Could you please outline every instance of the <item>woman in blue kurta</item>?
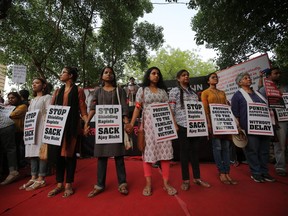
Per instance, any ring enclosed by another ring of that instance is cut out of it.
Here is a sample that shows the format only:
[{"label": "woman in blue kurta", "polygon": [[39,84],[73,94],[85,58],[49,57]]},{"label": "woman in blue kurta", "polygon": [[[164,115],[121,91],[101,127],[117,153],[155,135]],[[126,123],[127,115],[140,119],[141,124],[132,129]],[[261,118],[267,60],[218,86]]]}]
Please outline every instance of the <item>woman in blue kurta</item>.
[{"label": "woman in blue kurta", "polygon": [[261,135],[256,135],[248,134],[248,119],[247,102],[254,102],[266,104],[266,100],[261,95],[261,94],[255,91],[251,87],[252,81],[250,76],[247,72],[245,73],[240,73],[236,78],[236,82],[240,88],[233,96],[231,100],[231,105],[232,111],[234,115],[238,120],[240,127],[245,130],[248,138],[248,143],[244,150],[251,172],[251,178],[256,182],[265,182],[263,181],[273,182],[276,180],[268,174],[269,150],[269,137]]}]

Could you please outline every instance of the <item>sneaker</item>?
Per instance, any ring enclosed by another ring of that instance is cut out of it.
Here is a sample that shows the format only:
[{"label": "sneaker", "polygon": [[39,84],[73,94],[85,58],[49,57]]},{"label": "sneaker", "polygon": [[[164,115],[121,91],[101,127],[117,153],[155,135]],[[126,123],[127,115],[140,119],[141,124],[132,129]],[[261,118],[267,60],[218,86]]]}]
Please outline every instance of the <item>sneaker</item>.
[{"label": "sneaker", "polygon": [[252,178],[255,182],[260,183],[265,182],[265,181],[262,176],[257,174],[253,174],[251,177],[251,180]]},{"label": "sneaker", "polygon": [[267,173],[268,174],[262,174],[262,177],[265,181],[270,182],[274,182],[277,180],[271,176]]}]

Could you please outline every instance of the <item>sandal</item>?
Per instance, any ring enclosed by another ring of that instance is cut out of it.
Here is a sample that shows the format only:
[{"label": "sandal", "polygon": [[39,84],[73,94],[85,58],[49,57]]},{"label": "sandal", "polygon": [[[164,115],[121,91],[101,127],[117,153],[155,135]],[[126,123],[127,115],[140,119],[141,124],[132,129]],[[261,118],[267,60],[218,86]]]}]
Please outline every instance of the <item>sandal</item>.
[{"label": "sandal", "polygon": [[74,189],[73,191],[72,187],[68,187],[70,188],[65,188],[65,189],[64,193],[62,197],[65,198],[66,198],[74,194]]},{"label": "sandal", "polygon": [[238,182],[232,179],[229,175],[230,174],[226,174],[226,176],[227,180],[231,183],[230,184],[234,185],[238,184]]},{"label": "sandal", "polygon": [[181,187],[182,190],[185,191],[189,190],[190,186],[190,182],[188,181],[189,182],[183,181]]},{"label": "sandal", "polygon": [[128,183],[122,183],[118,188],[118,190],[121,194],[126,195],[128,195],[129,191],[128,193],[127,184]]},{"label": "sandal", "polygon": [[142,193],[144,196],[151,196],[152,194],[152,187],[150,186],[145,186]]},{"label": "sandal", "polygon": [[30,179],[28,182],[19,187],[19,190],[27,189],[28,187],[34,184],[35,180],[34,179]]},{"label": "sandal", "polygon": [[172,196],[177,194],[177,190],[173,187],[169,185],[163,187],[164,191],[166,191],[168,195]]},{"label": "sandal", "polygon": [[229,185],[227,184],[231,184],[229,180],[227,178],[225,174],[220,174],[219,177],[220,181],[223,183]]},{"label": "sandal", "polygon": [[53,197],[58,194],[64,190],[63,186],[61,187],[57,187],[50,191],[47,196],[49,197]]},{"label": "sandal", "polygon": [[88,198],[91,198],[103,192],[104,190],[104,188],[100,188],[96,185],[95,185],[93,190],[88,194]]},{"label": "sandal", "polygon": [[43,180],[38,181],[40,180],[35,180],[33,184],[26,188],[26,191],[29,191],[44,187],[46,186],[46,182],[47,181]]},{"label": "sandal", "polygon": [[194,181],[193,182],[198,185],[208,188],[212,186],[208,183],[206,182],[205,182],[200,179],[194,179]]}]

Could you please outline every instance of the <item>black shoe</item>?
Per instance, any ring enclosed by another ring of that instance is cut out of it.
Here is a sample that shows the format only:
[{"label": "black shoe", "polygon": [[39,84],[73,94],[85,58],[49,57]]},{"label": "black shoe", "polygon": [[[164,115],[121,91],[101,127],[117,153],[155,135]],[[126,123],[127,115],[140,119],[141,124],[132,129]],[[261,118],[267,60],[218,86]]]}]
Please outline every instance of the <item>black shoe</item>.
[{"label": "black shoe", "polygon": [[262,183],[265,182],[265,181],[262,176],[257,174],[253,174],[251,177],[254,181],[258,183]]},{"label": "black shoe", "polygon": [[277,180],[271,176],[267,173],[268,174],[263,174],[261,175],[264,180],[268,182],[274,182]]},{"label": "black shoe", "polygon": [[283,170],[279,169],[276,169],[276,174],[279,176],[284,176],[282,177],[287,176],[287,172]]}]

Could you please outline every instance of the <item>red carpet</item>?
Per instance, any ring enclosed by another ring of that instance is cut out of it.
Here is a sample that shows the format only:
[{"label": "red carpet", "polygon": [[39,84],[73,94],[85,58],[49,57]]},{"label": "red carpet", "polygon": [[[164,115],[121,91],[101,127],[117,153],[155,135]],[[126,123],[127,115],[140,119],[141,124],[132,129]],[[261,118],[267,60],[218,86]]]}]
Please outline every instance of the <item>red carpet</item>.
[{"label": "red carpet", "polygon": [[113,159],[109,160],[106,186],[106,190],[101,194],[93,198],[87,198],[87,195],[93,187],[96,182],[96,159],[78,159],[76,178],[74,184],[75,194],[68,198],[62,198],[61,194],[51,198],[47,198],[47,193],[55,187],[55,176],[51,176],[47,177],[47,186],[41,189],[29,192],[17,190],[24,183],[30,178],[27,177],[9,185],[0,187],[0,216],[14,215],[21,215],[30,216],[43,215],[56,216],[60,215],[65,216],[84,215],[124,215],[128,216],[133,215],[168,215],[179,216],[183,215],[202,216],[210,215],[233,216],[275,216],[284,216],[288,215],[288,177],[277,177],[271,164],[270,169],[271,175],[277,178],[277,182],[273,183],[256,183],[250,179],[249,170],[248,165],[241,165],[238,167],[231,167],[231,176],[239,181],[239,185],[225,185],[220,182],[217,177],[217,171],[214,164],[201,164],[201,173],[202,179],[207,181],[213,186],[207,189],[192,184],[189,191],[181,191],[180,187],[181,183],[181,176],[180,163],[171,167],[171,185],[175,186],[178,191],[178,196],[168,196],[162,188],[162,181],[159,169],[153,169],[153,195],[150,197],[143,197],[142,190],[145,184],[145,180],[143,176],[142,162],[131,157],[125,160],[126,165],[127,177],[130,192],[128,196],[121,195],[117,190],[117,182],[115,166]]}]

